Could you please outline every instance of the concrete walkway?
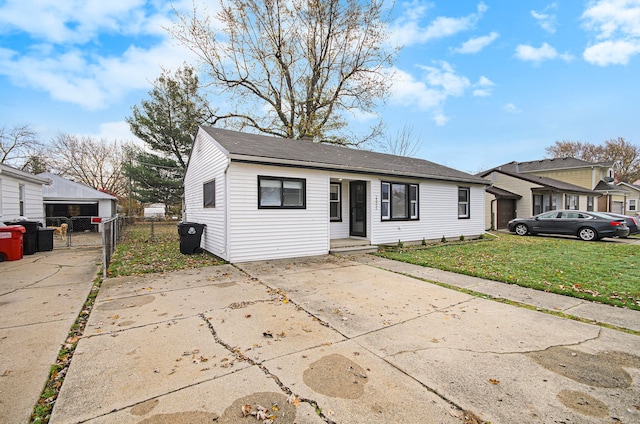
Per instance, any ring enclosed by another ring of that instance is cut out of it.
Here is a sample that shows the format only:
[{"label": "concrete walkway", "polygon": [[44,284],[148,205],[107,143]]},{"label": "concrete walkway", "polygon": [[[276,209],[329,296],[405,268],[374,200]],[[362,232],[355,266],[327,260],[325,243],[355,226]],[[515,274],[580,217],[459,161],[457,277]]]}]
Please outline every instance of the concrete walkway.
[{"label": "concrete walkway", "polygon": [[48,378],[51,365],[55,363],[58,354],[87,297],[97,274],[101,253],[101,249],[64,249],[24,256],[23,260],[0,262],[0,423],[23,423],[27,422]]},{"label": "concrete walkway", "polygon": [[[254,416],[243,417],[243,411],[273,417],[273,423],[461,423],[473,413],[491,423],[595,423],[640,421],[640,337],[630,334],[468,295],[402,274],[419,274],[418,270],[369,256],[349,257],[321,257],[228,265],[151,276],[109,279],[104,282],[53,411],[51,423],[176,423],[193,422],[239,423],[256,422]],[[491,283],[425,270],[420,277],[507,295]],[[540,303],[540,308],[553,309],[555,304],[515,291],[512,295]],[[573,313],[586,305],[567,305],[557,298],[557,307]],[[638,319],[636,312],[614,320],[621,326]]]}]

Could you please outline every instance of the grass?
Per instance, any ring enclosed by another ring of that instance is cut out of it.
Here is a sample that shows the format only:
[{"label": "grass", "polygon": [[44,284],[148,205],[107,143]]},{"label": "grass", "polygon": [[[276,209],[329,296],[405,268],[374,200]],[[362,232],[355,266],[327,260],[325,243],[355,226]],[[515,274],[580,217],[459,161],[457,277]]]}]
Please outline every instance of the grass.
[{"label": "grass", "polygon": [[584,242],[576,240],[547,237],[521,237],[513,235],[501,234],[496,240],[472,243],[437,245],[424,248],[412,248],[379,253],[384,257],[420,265],[517,285],[633,309],[640,310],[640,274],[637,270],[640,266],[640,248],[636,245],[601,242]]},{"label": "grass", "polygon": [[114,253],[108,273],[109,277],[113,277],[164,272],[222,264],[222,260],[208,253],[189,255],[181,254],[179,248],[179,237],[176,223],[148,223],[134,224],[125,228],[123,236]]}]

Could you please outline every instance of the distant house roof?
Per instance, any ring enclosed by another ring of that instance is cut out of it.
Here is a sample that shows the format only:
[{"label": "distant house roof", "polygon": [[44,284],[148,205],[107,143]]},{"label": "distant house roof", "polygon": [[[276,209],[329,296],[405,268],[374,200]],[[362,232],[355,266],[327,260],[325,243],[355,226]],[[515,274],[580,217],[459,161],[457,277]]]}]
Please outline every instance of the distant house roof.
[{"label": "distant house roof", "polygon": [[493,194],[496,198],[507,199],[512,199],[517,200],[522,198],[522,196],[518,194],[509,191],[495,186],[491,186],[486,188],[486,192]]},{"label": "distant house roof", "polygon": [[634,190],[640,192],[640,185],[634,184],[630,184],[625,182],[621,182],[617,185],[626,188],[624,189],[629,189]]},{"label": "distant house roof", "polygon": [[595,192],[596,191],[601,192],[612,192],[622,194],[627,194],[630,192],[626,188],[617,186],[613,182],[609,182],[602,180],[594,187]]},{"label": "distant house roof", "polygon": [[480,175],[484,177],[492,172],[498,172],[511,177],[521,179],[521,180],[537,184],[550,189],[554,189],[559,191],[577,193],[592,194],[594,195],[599,194],[592,190],[579,186],[551,178],[538,176],[534,174],[525,174],[496,169],[485,171],[478,175]]},{"label": "distant house roof", "polygon": [[568,157],[569,158],[558,158],[546,159],[523,162],[517,162],[515,161],[507,163],[483,172],[488,172],[494,170],[502,170],[512,172],[526,173],[544,171],[566,169],[581,168],[597,166],[600,167],[609,167],[613,166],[613,162],[592,163],[580,159]]},{"label": "distant house roof", "polygon": [[50,184],[43,187],[43,200],[74,201],[74,200],[83,201],[117,200],[117,198],[108,194],[79,183],[72,181],[60,176],[47,172],[38,174],[38,176],[46,180],[50,180]]},{"label": "distant house roof", "polygon": [[234,131],[206,126],[200,128],[211,136],[229,155],[232,160],[253,163],[274,164],[288,166],[295,166],[316,169],[339,170],[349,172],[443,180],[479,184],[490,184],[485,179],[425,160],[386,154],[302,140],[294,140]]},{"label": "distant house roof", "polygon": [[10,175],[11,176],[20,179],[40,184],[45,184],[49,181],[43,178],[29,173],[10,166],[5,164],[0,164],[0,174]]}]

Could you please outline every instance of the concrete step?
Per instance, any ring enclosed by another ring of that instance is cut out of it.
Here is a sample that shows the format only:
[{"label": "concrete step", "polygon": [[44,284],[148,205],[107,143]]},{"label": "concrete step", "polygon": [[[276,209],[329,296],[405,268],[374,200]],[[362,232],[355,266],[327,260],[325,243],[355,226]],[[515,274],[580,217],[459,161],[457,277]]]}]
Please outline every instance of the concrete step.
[{"label": "concrete step", "polygon": [[347,246],[341,247],[331,248],[329,252],[331,254],[338,254],[361,253],[374,253],[378,251],[378,246],[373,245],[362,245],[358,246]]}]

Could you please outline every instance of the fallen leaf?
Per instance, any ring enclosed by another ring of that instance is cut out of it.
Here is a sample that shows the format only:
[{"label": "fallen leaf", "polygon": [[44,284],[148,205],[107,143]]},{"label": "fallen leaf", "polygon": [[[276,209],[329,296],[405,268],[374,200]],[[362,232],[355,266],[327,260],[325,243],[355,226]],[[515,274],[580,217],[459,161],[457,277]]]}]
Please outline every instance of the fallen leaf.
[{"label": "fallen leaf", "polygon": [[489,382],[492,384],[496,385],[500,383],[500,381],[492,378],[488,380],[490,381]]},{"label": "fallen leaf", "polygon": [[273,338],[273,333],[272,335],[271,331],[265,331],[264,333],[263,331],[263,336],[269,338]]},{"label": "fallen leaf", "polygon": [[300,400],[293,394],[291,394],[287,399],[287,403],[292,404],[297,407],[300,403]]},{"label": "fallen leaf", "polygon": [[245,417],[251,414],[252,410],[252,406],[248,404],[246,404],[241,407],[241,412],[242,410],[243,417]]}]

